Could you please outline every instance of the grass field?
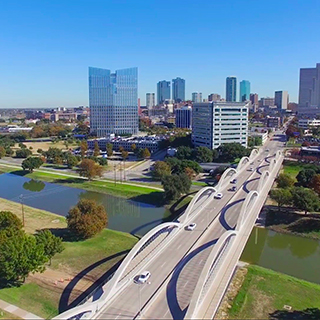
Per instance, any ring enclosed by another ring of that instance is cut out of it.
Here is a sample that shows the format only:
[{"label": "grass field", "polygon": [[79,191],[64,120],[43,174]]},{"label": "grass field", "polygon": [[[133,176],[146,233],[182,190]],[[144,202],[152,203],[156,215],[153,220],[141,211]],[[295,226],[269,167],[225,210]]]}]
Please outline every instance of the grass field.
[{"label": "grass field", "polygon": [[293,164],[285,164],[283,165],[283,169],[284,173],[288,174],[294,178],[298,175],[299,171],[304,167],[300,164],[296,164],[292,163]]},{"label": "grass field", "polygon": [[292,310],[303,310],[309,308],[320,308],[320,302],[319,298],[320,292],[320,287],[319,285],[308,282],[256,266],[248,266],[248,272],[240,290],[233,302],[229,314],[229,318],[246,319],[271,319],[270,314],[276,311],[282,311],[282,317],[272,318],[273,319],[306,319],[306,317],[290,317],[291,313],[283,308],[286,305],[291,306]]},{"label": "grass field", "polygon": [[0,319],[22,319],[16,316],[1,309],[0,310]]},{"label": "grass field", "polygon": [[[26,233],[35,233],[36,230],[46,228],[66,228],[66,222],[65,218],[55,214],[42,210],[34,208],[24,205],[25,229]],[[10,211],[17,215],[22,220],[22,208],[21,204],[0,198],[0,211]]]},{"label": "grass field", "polygon": [[[65,150],[67,150],[65,146],[63,141],[59,141],[56,143],[54,143],[50,141],[40,142],[35,141],[33,142],[22,142],[28,147],[26,148],[32,147],[33,149],[32,148],[33,153],[37,153],[38,148],[39,149],[43,149],[41,150],[46,151],[51,147],[53,147]],[[69,144],[69,148],[73,148],[77,146],[76,144]],[[14,148],[19,148],[18,144],[15,144]]]}]

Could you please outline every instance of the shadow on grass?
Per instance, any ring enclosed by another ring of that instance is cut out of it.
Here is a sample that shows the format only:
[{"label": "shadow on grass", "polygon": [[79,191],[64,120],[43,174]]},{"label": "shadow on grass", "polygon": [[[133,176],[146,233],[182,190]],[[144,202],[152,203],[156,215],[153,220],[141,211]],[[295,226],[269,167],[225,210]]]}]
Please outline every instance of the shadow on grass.
[{"label": "shadow on grass", "polygon": [[65,177],[67,178],[60,179],[56,179],[53,181],[54,183],[63,184],[71,184],[69,183],[81,184],[85,182],[88,182],[88,180],[75,177],[76,178],[69,177]]},{"label": "shadow on grass", "polygon": [[16,170],[14,171],[9,172],[7,173],[20,176],[24,176],[30,173],[29,171],[25,170]]},{"label": "shadow on grass", "polygon": [[145,194],[134,196],[130,198],[129,199],[133,201],[141,202],[154,205],[159,207],[165,205],[166,203],[164,197],[164,192],[162,191],[155,191],[148,194]]},{"label": "shadow on grass", "polygon": [[289,311],[285,310],[277,310],[272,313],[269,314],[269,320],[316,320],[320,319],[320,310],[317,308],[306,308],[308,309],[300,310]]},{"label": "shadow on grass", "polygon": [[[265,227],[280,225],[288,225],[300,219],[301,217],[297,214],[286,211],[279,211],[277,207],[275,206],[266,206],[267,212],[265,225],[267,226]],[[281,210],[285,210],[287,209],[283,209]]]},{"label": "shadow on grass", "polygon": [[[67,228],[49,228],[48,230],[54,235],[61,238],[65,242],[74,242],[83,241],[85,240],[76,236]],[[41,230],[36,230],[39,231]]]},{"label": "shadow on grass", "polygon": [[[59,305],[59,313],[63,312],[78,305],[84,300],[93,294],[96,294],[95,290],[101,286],[106,283],[107,279],[114,273],[121,263],[124,257],[119,261],[117,262],[97,280],[88,288],[83,292],[74,300],[69,304],[69,300],[73,290],[79,281],[83,278],[90,272],[99,266],[111,260],[121,256],[125,256],[130,250],[126,250],[117,253],[105,258],[98,261],[89,266],[83,270],[72,279],[70,283],[66,286],[60,298]],[[96,300],[99,297],[95,297]]]},{"label": "shadow on grass", "polygon": [[297,233],[302,233],[319,232],[320,230],[320,219],[303,217],[302,218],[289,225],[287,228],[289,231]]}]

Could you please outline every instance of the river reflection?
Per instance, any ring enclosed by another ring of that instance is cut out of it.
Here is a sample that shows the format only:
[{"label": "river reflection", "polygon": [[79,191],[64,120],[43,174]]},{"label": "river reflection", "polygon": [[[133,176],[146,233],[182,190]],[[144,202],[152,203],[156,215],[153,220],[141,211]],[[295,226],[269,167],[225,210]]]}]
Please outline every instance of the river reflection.
[{"label": "river reflection", "polygon": [[162,207],[157,207],[147,204],[109,195],[96,192],[86,191],[80,189],[67,187],[62,185],[47,183],[30,179],[12,174],[0,174],[0,197],[13,201],[19,202],[21,198],[25,204],[37,208],[49,211],[64,216],[66,216],[70,208],[75,205],[81,199],[93,199],[100,203],[105,207],[108,214],[108,227],[111,229],[143,235],[161,222],[169,213]]},{"label": "river reflection", "polygon": [[320,259],[320,250],[319,241],[291,235],[277,233],[263,228],[254,228],[249,238],[248,242],[242,255],[240,260],[278,271],[302,279],[320,284],[320,275],[319,271]]}]

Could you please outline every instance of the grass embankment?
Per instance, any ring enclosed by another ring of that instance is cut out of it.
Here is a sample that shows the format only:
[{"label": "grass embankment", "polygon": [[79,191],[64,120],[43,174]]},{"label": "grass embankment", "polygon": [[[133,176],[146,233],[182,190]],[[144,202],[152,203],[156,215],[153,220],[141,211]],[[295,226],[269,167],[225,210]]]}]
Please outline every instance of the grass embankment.
[{"label": "grass embankment", "polygon": [[[232,304],[229,314],[229,318],[246,319],[270,319],[273,313],[272,319],[307,319],[306,314],[301,311],[308,308],[320,308],[320,301],[318,298],[320,294],[320,286],[312,283],[256,266],[249,266],[248,271],[242,286]],[[284,308],[285,305],[292,307],[291,311],[286,311]],[[293,310],[298,310],[301,312],[297,312],[292,313]],[[300,317],[293,317],[293,315],[300,315]]]},{"label": "grass embankment", "polygon": [[163,205],[163,198],[164,192],[151,187],[147,187],[122,183],[118,182],[115,184],[114,182],[103,180],[98,180],[88,181],[88,180],[79,178],[76,174],[71,177],[56,173],[39,171],[35,171],[32,173],[27,173],[22,170],[16,169],[6,166],[0,166],[0,168],[5,172],[27,177],[27,178],[39,180],[54,183],[62,184],[66,186],[104,193],[138,201],[156,205]]},{"label": "grass embankment", "polygon": [[[65,250],[61,253],[53,257],[51,265],[46,267],[46,271],[40,274],[30,275],[22,286],[13,288],[0,289],[0,299],[1,299],[44,318],[51,318],[58,314],[59,307],[64,310],[69,306],[73,306],[81,301],[89,292],[92,285],[123,258],[126,252],[133,247],[137,240],[136,238],[128,234],[116,231],[105,229],[97,236],[87,240],[74,242],[70,241],[64,241]],[[66,222],[64,218],[45,211],[25,206],[26,231],[31,233],[38,229],[50,227],[54,224],[52,232],[58,235],[66,235]],[[1,206],[0,210],[9,210],[15,213],[21,218],[21,208],[19,204],[9,201],[0,199]],[[53,223],[57,218],[59,222]]]},{"label": "grass embankment", "polygon": [[296,162],[285,162],[283,166],[283,169],[284,173],[288,174],[294,178],[298,175],[299,171],[303,169],[303,164],[300,164]]},{"label": "grass embankment", "polygon": [[284,208],[280,213],[278,209],[270,209],[266,212],[266,219],[265,224],[266,228],[276,231],[276,232],[292,234],[309,238],[320,240],[320,215],[316,214],[311,214],[307,215],[290,212],[290,209]]}]

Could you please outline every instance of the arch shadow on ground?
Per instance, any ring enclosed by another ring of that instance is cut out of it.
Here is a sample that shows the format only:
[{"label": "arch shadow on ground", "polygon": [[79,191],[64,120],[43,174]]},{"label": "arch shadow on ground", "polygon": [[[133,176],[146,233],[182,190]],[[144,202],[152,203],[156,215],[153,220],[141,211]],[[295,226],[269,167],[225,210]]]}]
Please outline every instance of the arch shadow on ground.
[{"label": "arch shadow on ground", "polygon": [[247,181],[243,184],[243,190],[247,193],[248,193],[252,190],[249,190],[247,186],[249,185],[247,184],[249,184],[260,179],[259,177],[257,178],[251,179]]},{"label": "arch shadow on ground", "polygon": [[[219,221],[223,227],[227,230],[235,230],[235,228],[236,226],[233,227],[228,224],[226,220],[226,214],[229,209],[238,204],[242,202],[244,202],[245,198],[241,198],[243,199],[239,199],[227,205],[223,208],[219,217]],[[240,215],[240,210],[242,209],[239,209],[239,213]]]},{"label": "arch shadow on ground", "polygon": [[183,311],[179,304],[177,294],[177,283],[180,275],[183,269],[189,261],[202,251],[217,243],[218,238],[204,244],[193,251],[184,257],[179,264],[179,265],[175,270],[172,275],[167,287],[166,296],[169,309],[174,320],[178,320],[183,319],[187,311],[186,307]]}]

